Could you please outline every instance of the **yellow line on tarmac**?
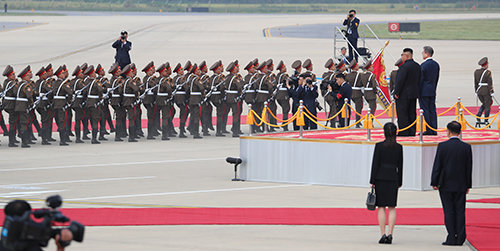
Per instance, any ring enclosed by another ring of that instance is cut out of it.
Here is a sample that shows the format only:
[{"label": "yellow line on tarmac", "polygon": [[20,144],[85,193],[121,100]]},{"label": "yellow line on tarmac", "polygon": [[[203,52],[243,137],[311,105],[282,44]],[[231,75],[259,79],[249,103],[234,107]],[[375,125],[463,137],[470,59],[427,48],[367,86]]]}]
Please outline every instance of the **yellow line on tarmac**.
[{"label": "yellow line on tarmac", "polygon": [[[77,201],[65,201],[62,203],[67,204],[88,205],[110,206],[116,206],[135,207],[156,208],[198,208],[200,207],[178,206],[164,205],[146,204],[124,203],[102,202]],[[18,198],[12,198],[0,197],[0,199],[9,201],[12,200],[17,200],[36,201],[45,202],[45,199],[40,199]]]}]

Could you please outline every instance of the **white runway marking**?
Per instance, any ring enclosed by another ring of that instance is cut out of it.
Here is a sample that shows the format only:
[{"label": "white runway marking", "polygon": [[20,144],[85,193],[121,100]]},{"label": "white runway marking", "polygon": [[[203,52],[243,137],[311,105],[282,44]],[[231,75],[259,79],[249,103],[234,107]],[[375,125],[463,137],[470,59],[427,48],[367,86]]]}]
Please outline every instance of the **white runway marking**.
[{"label": "white runway marking", "polygon": [[0,197],[7,198],[11,198],[16,197],[14,198],[20,197],[33,195],[37,194],[52,193],[57,193],[65,191],[66,190],[43,190],[45,191],[41,191],[23,192],[15,192],[0,194]]},{"label": "white runway marking", "polygon": [[276,188],[296,187],[307,186],[311,186],[308,184],[303,184],[299,185],[289,185],[267,186],[258,187],[236,188],[223,189],[203,190],[186,191],[180,192],[167,192],[159,193],[137,194],[130,194],[124,195],[106,196],[92,197],[80,198],[66,199],[67,201],[86,200],[104,199],[123,198],[140,197],[161,196],[168,195],[191,194],[199,193],[222,192],[240,191],[249,190],[267,189]]},{"label": "white runway marking", "polygon": [[76,180],[60,181],[46,182],[34,183],[20,184],[16,184],[0,185],[0,188],[7,189],[27,189],[27,186],[42,185],[64,184],[73,183],[78,183],[95,182],[114,181],[127,180],[148,179],[152,179],[157,177],[155,176],[141,176],[137,177],[124,177],[108,178],[96,179]]},{"label": "white runway marking", "polygon": [[226,157],[220,157],[218,158],[214,158],[192,159],[166,160],[154,161],[134,162],[112,163],[95,164],[75,165],[55,166],[43,167],[23,168],[1,169],[0,172],[4,172],[25,171],[43,170],[60,169],[83,168],[86,167],[101,167],[110,166],[133,165],[137,165],[154,164],[171,163],[194,162],[201,161],[222,160]]}]

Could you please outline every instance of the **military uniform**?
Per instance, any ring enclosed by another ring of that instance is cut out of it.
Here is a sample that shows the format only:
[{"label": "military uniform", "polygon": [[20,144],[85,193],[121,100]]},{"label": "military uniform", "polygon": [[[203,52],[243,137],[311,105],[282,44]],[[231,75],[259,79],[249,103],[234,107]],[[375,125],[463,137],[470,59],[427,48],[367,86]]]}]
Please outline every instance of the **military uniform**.
[{"label": "military uniform", "polygon": [[191,72],[192,76],[189,85],[189,105],[191,114],[190,115],[190,131],[193,136],[193,138],[197,139],[202,138],[199,134],[199,130],[201,111],[201,107],[200,105],[205,96],[205,89],[202,83],[201,83],[199,75],[200,71],[196,63],[192,68]]},{"label": "military uniform", "polygon": [[132,62],[131,67],[133,73],[133,77],[134,81],[132,83],[136,85],[138,89],[137,98],[135,102],[134,103],[136,113],[135,120],[135,125],[136,132],[135,136],[137,139],[145,136],[143,131],[142,128],[142,112],[140,100],[138,98],[142,95],[143,95],[145,91],[145,87],[142,83],[141,79],[137,76],[137,70],[136,65]]},{"label": "military uniform", "polygon": [[364,93],[364,97],[368,104],[369,105],[370,113],[374,115],[376,110],[377,104],[377,97],[378,83],[376,79],[378,77],[369,70],[371,68],[372,64],[371,60],[370,59],[363,67],[363,69],[367,71],[361,75],[361,81],[363,88],[362,86]]},{"label": "military uniform", "polygon": [[231,73],[225,78],[225,84],[224,82],[226,97],[226,102],[229,108],[232,112],[232,127],[231,129],[233,137],[239,137],[239,135],[243,134],[240,127],[241,123],[240,118],[241,120],[242,106],[242,101],[238,99],[242,92],[244,82],[240,74],[238,74],[239,69],[238,60],[234,61],[236,62],[232,62],[227,66],[227,71]]},{"label": "military uniform", "polygon": [[172,79],[168,76],[162,76],[163,72],[170,69],[169,63],[160,65],[157,70],[160,74],[159,82],[156,93],[156,104],[161,113],[161,118],[162,126],[161,124],[162,132],[162,140],[169,140],[170,132],[171,125],[174,112],[174,108],[172,102],[168,101],[172,96],[172,92],[175,87],[172,82]]},{"label": "military uniform", "polygon": [[[278,89],[277,88],[278,86],[276,74],[275,75],[272,71],[274,70],[273,60],[269,59],[266,63],[268,70],[268,71],[267,75],[272,87],[269,91],[270,92],[270,96],[267,102],[268,102],[268,106],[272,114],[277,115],[277,110],[276,97]],[[277,125],[277,120],[274,116],[270,115],[269,116],[269,120],[271,124],[276,125]],[[269,127],[270,131],[273,132],[275,131],[275,127]]]},{"label": "military uniform", "polygon": [[[338,112],[337,110],[337,106],[335,98],[330,94],[332,92],[328,90],[328,85],[338,85],[334,82],[336,81],[335,77],[336,73],[333,69],[334,63],[332,59],[329,59],[325,64],[325,68],[329,69],[328,70],[327,72],[323,73],[322,78],[321,88],[321,93],[324,98],[325,103],[328,104],[329,108],[329,112],[328,113],[327,118],[330,118]],[[331,127],[335,127],[336,125],[337,118],[333,119],[329,121]]]},{"label": "military uniform", "polygon": [[[394,69],[396,70],[391,71],[390,76],[389,87],[391,96],[395,88],[396,82],[396,80],[398,69]],[[395,63],[395,67],[396,66],[399,68],[404,63],[400,57]]]},{"label": "military uniform", "polygon": [[[216,115],[217,119],[216,126],[216,136],[220,137],[224,135],[224,115],[228,109],[226,104],[225,97],[225,87],[223,84],[225,77],[222,73],[218,74],[219,73],[215,73],[209,78],[211,97],[210,95],[210,100],[216,108]],[[214,71],[218,69],[223,67],[221,61],[216,61],[209,69]]]},{"label": "military uniform", "polygon": [[144,106],[145,106],[147,110],[148,128],[148,134],[147,139],[156,139],[153,137],[158,135],[155,125],[155,115],[157,108],[155,103],[156,95],[156,88],[155,88],[158,83],[158,79],[154,76],[155,68],[154,63],[150,62],[142,71],[148,73],[150,70],[153,74],[145,76],[143,80],[145,91],[146,92],[144,98],[142,102]]},{"label": "military uniform", "polygon": [[[347,74],[345,78],[347,82],[351,85],[352,89],[352,99],[355,105],[355,109],[357,113],[361,114],[363,109],[363,94],[362,90],[363,86],[362,84],[361,77],[362,74],[358,72],[358,64],[356,60],[352,60],[350,65],[348,66],[351,70],[351,72]],[[358,121],[362,118],[358,115],[356,115],[356,121]],[[361,126],[359,122],[356,126],[358,128]]]},{"label": "military uniform", "polygon": [[[103,96],[105,97],[105,100],[101,101],[101,108],[102,114],[100,122],[100,133],[101,135],[105,134],[109,134],[106,130],[106,122],[110,128],[110,132],[115,132],[115,128],[113,124],[111,113],[109,107],[109,100],[111,97],[111,93],[107,93],[112,89],[111,82],[105,77],[105,72],[101,65],[99,64],[96,68],[96,72],[98,75],[98,80],[101,84],[103,88],[104,92]],[[103,140],[105,139],[100,137],[99,140]]]},{"label": "military uniform", "polygon": [[[177,77],[173,80],[176,85],[176,91],[174,97],[174,102],[178,107],[180,111],[179,118],[180,119],[179,130],[180,130],[179,135],[180,138],[185,138],[185,126],[188,116],[189,116],[188,97],[187,93],[188,89],[188,84],[191,80],[192,74],[188,73],[182,77]],[[192,66],[190,62],[188,61],[185,66],[185,70],[189,72]]]},{"label": "military uniform", "polygon": [[[6,126],[2,111],[3,109],[0,105],[0,127],[1,127],[3,131],[3,135],[6,136],[8,136],[8,130]],[[3,86],[0,85],[0,92],[3,92]]]},{"label": "military uniform", "polygon": [[67,114],[70,109],[66,109],[68,105],[68,100],[72,98],[73,94],[73,91],[70,85],[70,81],[65,79],[64,73],[65,75],[67,71],[65,64],[57,69],[55,73],[58,78],[53,85],[53,107],[55,115],[56,125],[57,123],[60,140],[60,145],[69,145],[65,142],[69,142],[69,137],[67,127]]},{"label": "military uniform", "polygon": [[53,79],[47,79],[46,75],[46,71],[44,67],[43,67],[35,74],[41,78],[36,82],[36,88],[37,92],[36,99],[39,102],[36,108],[41,117],[42,125],[41,132],[40,130],[39,134],[42,138],[42,145],[51,145],[48,141],[50,137],[50,125],[52,122],[53,111],[51,106],[52,100],[52,94],[48,94],[52,89],[52,85]]},{"label": "military uniform", "polygon": [[[75,124],[74,128],[76,137],[76,143],[83,143],[81,135],[82,129],[83,120],[85,116],[84,105],[85,98],[83,94],[83,89],[85,86],[85,81],[83,78],[83,73],[80,67],[77,66],[72,75],[76,77],[71,80],[72,84],[73,92],[74,96],[73,101],[71,105],[72,108],[75,112]],[[89,139],[84,135],[83,139]]]},{"label": "military uniform", "polygon": [[125,109],[128,117],[129,125],[129,137],[128,142],[137,142],[136,137],[136,127],[141,125],[136,125],[138,113],[137,110],[137,105],[135,105],[138,95],[139,91],[139,87],[135,83],[137,79],[132,78],[132,69],[131,65],[128,65],[122,70],[120,75],[125,75],[127,76],[124,82],[122,90],[122,105]]},{"label": "military uniform", "polygon": [[16,128],[18,125],[19,114],[15,111],[16,95],[15,89],[16,91],[19,87],[19,83],[15,76],[14,70],[9,64],[3,72],[3,76],[15,78],[13,79],[5,79],[3,86],[3,90],[5,93],[2,104],[4,109],[9,115],[9,147],[18,147],[15,143],[19,143],[16,139]]},{"label": "military uniform", "polygon": [[[474,71],[474,84],[475,92],[478,98],[481,102],[481,106],[476,116],[481,117],[483,113],[485,117],[490,117],[491,106],[493,102],[492,98],[494,94],[492,76],[491,72],[488,68],[488,58],[484,57],[477,63],[482,66],[482,67]],[[484,120],[487,124],[488,119]],[[480,122],[480,119],[477,120]]]},{"label": "military uniform", "polygon": [[[289,76],[286,72],[279,72],[276,77],[277,81],[276,82],[277,84],[276,99],[282,110],[283,120],[288,120],[288,118],[290,110],[290,97],[286,83],[287,83]],[[280,62],[277,67],[278,70],[281,70],[282,67],[286,67],[285,66],[282,60]],[[288,131],[288,125],[287,125],[283,127],[284,131]]]},{"label": "military uniform", "polygon": [[[201,120],[203,136],[210,136],[209,132],[209,128],[210,130],[214,130],[213,124],[212,121],[213,107],[210,101],[210,100],[209,96],[206,101],[201,104],[202,108]],[[209,69],[208,68],[205,61],[204,61],[199,65],[200,69],[202,72],[200,78],[200,80],[205,89],[205,93],[209,93],[211,86],[210,80],[210,76],[205,72]]]},{"label": "military uniform", "polygon": [[[91,123],[92,133],[92,137],[91,144],[99,144],[101,143],[97,140],[97,136],[99,132],[99,122],[101,119],[102,113],[101,106],[99,103],[103,96],[104,89],[100,81],[96,77],[94,79],[95,71],[92,65],[86,71],[85,75],[90,75],[86,83],[89,87],[85,91],[86,101],[85,106]],[[104,134],[101,130],[102,134],[100,136],[101,140],[104,138]]]},{"label": "military uniform", "polygon": [[28,109],[33,103],[33,96],[32,98],[33,91],[31,87],[29,82],[31,78],[31,74],[30,65],[19,74],[19,78],[23,79],[16,90],[14,90],[16,93],[16,97],[15,106],[14,110],[18,113],[19,117],[19,125],[20,133],[22,140],[22,148],[29,148],[30,135],[29,134],[28,127],[30,123],[30,119]]},{"label": "military uniform", "polygon": [[[273,91],[273,86],[268,76],[265,72],[264,70],[267,66],[266,62],[263,62],[262,64],[258,66],[258,70],[262,71],[256,77],[256,89],[257,95],[256,93],[255,112],[260,116],[262,116],[262,114],[264,107],[264,102],[268,101],[271,96],[271,92]],[[266,126],[263,122],[260,129],[263,130]],[[260,123],[260,122],[257,118],[255,122]]]}]

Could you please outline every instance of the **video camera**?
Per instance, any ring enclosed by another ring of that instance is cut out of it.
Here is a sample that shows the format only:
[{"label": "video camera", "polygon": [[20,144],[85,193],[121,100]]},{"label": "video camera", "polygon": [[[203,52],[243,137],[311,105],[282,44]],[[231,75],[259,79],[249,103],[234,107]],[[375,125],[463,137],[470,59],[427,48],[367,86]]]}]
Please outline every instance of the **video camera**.
[{"label": "video camera", "polygon": [[[63,201],[60,195],[55,195],[47,198],[46,201],[47,208],[37,210],[33,211],[29,210],[25,211],[22,216],[12,215],[6,215],[1,235],[1,243],[5,249],[15,251],[20,250],[24,250],[35,245],[42,247],[47,247],[49,240],[59,234],[63,229],[67,229],[71,231],[73,236],[73,240],[79,242],[83,242],[85,226],[75,221],[71,221],[69,227],[53,227],[54,223],[58,222],[63,223],[68,222],[71,220],[62,214],[57,208],[61,207]],[[65,241],[59,240],[60,245],[64,247],[69,246],[72,241]],[[32,214],[37,219],[43,218],[42,222],[36,222],[30,217]]]},{"label": "video camera", "polygon": [[332,91],[335,92],[339,90],[340,88],[340,86],[334,81],[336,80],[323,80],[320,85],[320,90],[324,91],[328,91],[328,86],[330,86],[332,87]]}]

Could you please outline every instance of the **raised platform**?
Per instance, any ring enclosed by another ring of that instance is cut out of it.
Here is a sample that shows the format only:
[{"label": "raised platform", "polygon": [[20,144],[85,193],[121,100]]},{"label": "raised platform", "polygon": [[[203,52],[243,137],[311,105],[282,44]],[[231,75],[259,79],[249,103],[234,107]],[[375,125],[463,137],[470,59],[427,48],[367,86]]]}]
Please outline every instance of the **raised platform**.
[{"label": "raised platform", "polygon": [[[275,182],[317,184],[362,187],[368,187],[372,160],[375,143],[384,140],[382,129],[372,130],[372,141],[367,141],[367,130],[356,129],[352,130],[333,131],[321,130],[304,132],[301,140],[298,132],[265,134],[261,134],[253,136],[242,136],[240,144],[240,155],[243,161],[240,171],[241,178],[245,180]],[[446,133],[442,132],[435,136],[424,136],[424,143],[419,143],[419,137],[398,137],[398,142],[404,145],[403,189],[414,190],[431,190],[430,179],[433,162],[438,143],[447,140]],[[466,130],[463,134],[463,140],[471,144],[473,152],[473,187],[500,186],[500,149],[499,130],[486,130],[482,131]]]}]

